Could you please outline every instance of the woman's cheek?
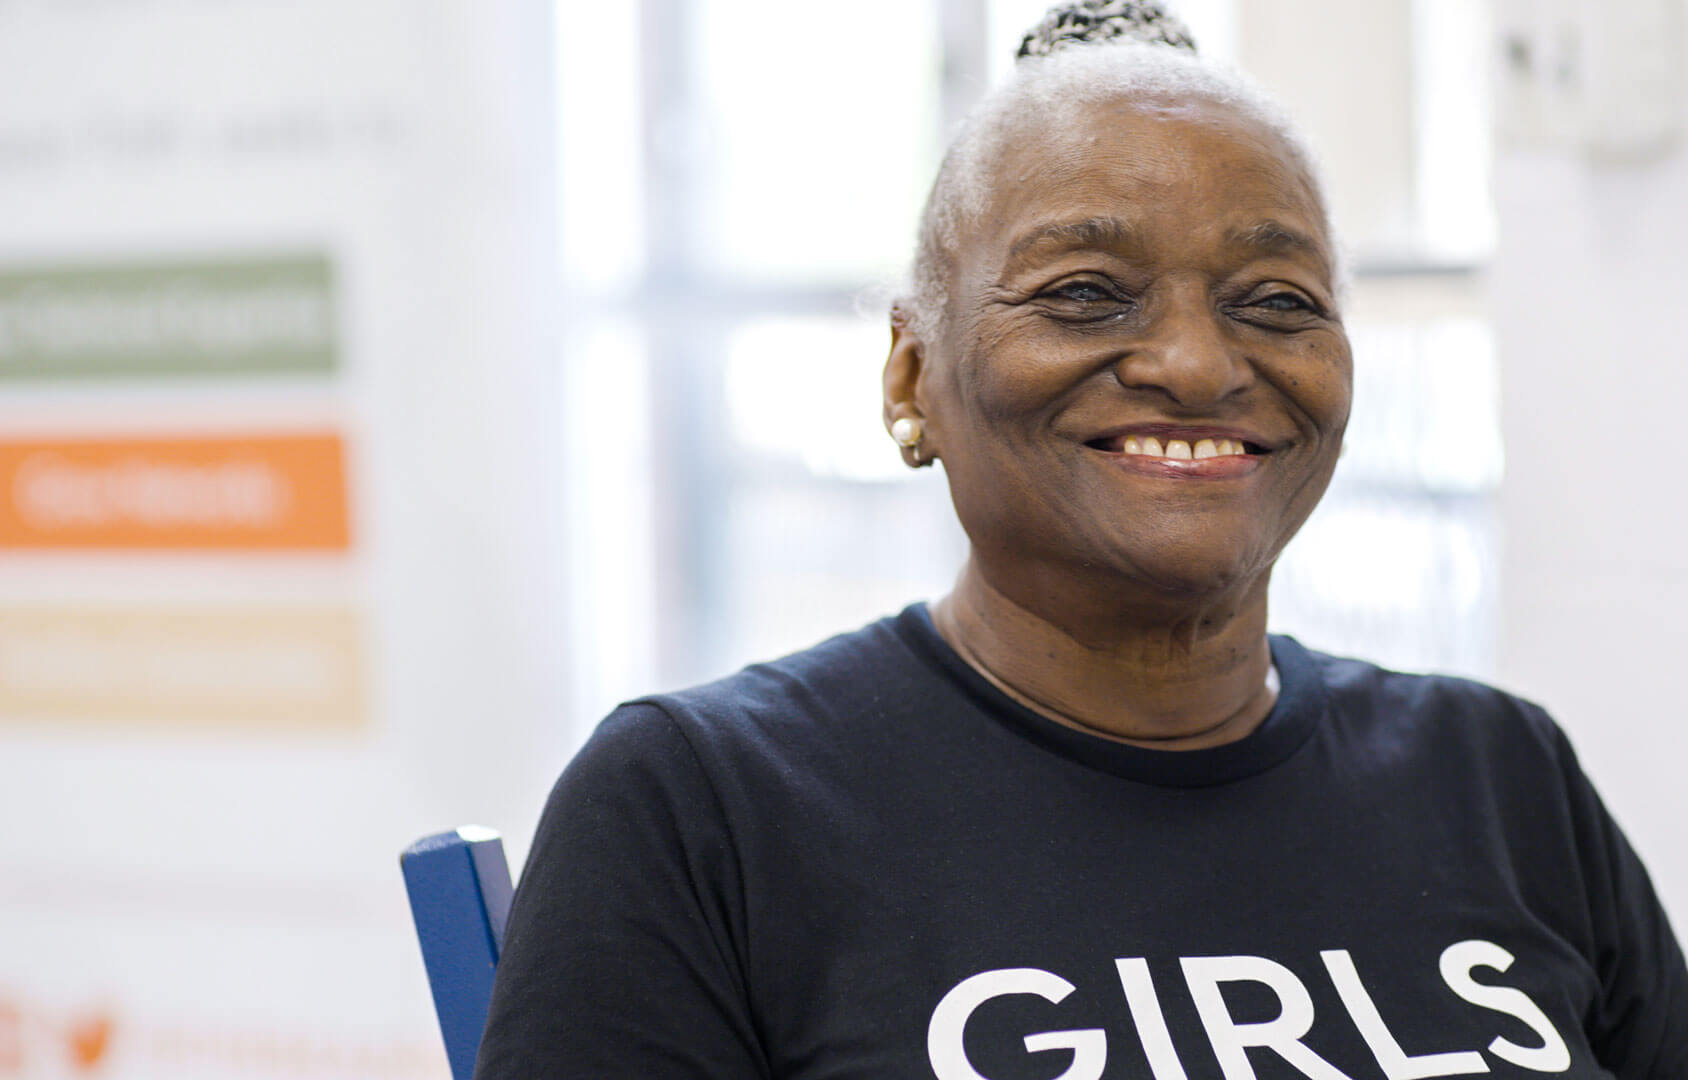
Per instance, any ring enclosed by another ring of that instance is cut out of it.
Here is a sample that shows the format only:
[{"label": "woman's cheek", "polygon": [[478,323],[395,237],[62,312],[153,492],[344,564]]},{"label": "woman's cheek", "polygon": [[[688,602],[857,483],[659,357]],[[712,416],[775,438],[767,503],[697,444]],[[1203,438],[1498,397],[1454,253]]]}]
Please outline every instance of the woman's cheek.
[{"label": "woman's cheek", "polygon": [[1287,383],[1294,395],[1321,426],[1340,430],[1346,426],[1352,399],[1352,367],[1351,354],[1345,339],[1310,342],[1296,365],[1296,370],[1288,373]]}]

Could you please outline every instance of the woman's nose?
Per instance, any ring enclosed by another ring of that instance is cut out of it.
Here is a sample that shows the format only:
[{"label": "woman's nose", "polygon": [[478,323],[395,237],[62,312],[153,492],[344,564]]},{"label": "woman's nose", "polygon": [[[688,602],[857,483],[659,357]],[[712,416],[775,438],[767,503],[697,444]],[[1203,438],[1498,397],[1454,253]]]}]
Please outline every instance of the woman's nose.
[{"label": "woman's nose", "polygon": [[1256,375],[1240,344],[1227,334],[1222,313],[1206,297],[1171,302],[1114,366],[1117,380],[1128,389],[1157,390],[1192,412],[1208,410],[1251,385]]}]

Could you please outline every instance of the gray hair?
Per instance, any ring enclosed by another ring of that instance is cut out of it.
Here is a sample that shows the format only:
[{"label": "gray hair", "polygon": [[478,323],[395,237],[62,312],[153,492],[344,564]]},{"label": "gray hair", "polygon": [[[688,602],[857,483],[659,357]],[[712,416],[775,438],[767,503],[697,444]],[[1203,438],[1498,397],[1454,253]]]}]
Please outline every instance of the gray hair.
[{"label": "gray hair", "polygon": [[[961,233],[986,212],[993,168],[1006,149],[1033,130],[1045,130],[1100,103],[1119,101],[1199,100],[1226,107],[1280,137],[1292,162],[1306,172],[1328,237],[1332,232],[1314,154],[1283,110],[1250,79],[1234,69],[1199,58],[1192,50],[1132,40],[1110,40],[1054,49],[1045,54],[1022,56],[1010,80],[979,102],[964,121],[943,160],[921,218],[915,255],[906,285],[893,305],[916,333],[930,342],[941,327],[949,277],[954,268]],[[1342,277],[1339,255],[1333,252],[1339,289]]]}]

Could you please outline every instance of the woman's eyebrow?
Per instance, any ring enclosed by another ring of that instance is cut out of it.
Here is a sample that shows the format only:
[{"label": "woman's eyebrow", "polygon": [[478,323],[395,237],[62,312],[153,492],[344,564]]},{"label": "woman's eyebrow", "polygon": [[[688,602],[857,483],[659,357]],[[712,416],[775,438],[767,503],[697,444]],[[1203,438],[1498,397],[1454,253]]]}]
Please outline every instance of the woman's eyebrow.
[{"label": "woman's eyebrow", "polygon": [[1324,247],[1308,233],[1275,220],[1268,219],[1247,227],[1229,229],[1225,237],[1226,246],[1245,248],[1262,254],[1275,255],[1279,254],[1304,255],[1315,259],[1328,275],[1331,269],[1329,257]]},{"label": "woman's eyebrow", "polygon": [[1130,223],[1122,219],[1104,216],[1098,216],[1079,220],[1044,224],[1017,238],[1010,247],[1007,260],[1012,264],[1037,247],[1051,247],[1059,249],[1102,248],[1117,250],[1129,249],[1138,245],[1138,230]]}]

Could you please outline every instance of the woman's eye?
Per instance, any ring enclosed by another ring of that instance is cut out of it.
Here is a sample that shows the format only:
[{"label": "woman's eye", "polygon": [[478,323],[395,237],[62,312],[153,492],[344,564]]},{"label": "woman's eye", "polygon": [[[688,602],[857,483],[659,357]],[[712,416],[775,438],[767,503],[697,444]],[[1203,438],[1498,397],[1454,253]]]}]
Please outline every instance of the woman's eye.
[{"label": "woman's eye", "polygon": [[1123,303],[1122,299],[1111,289],[1101,283],[1083,280],[1065,282],[1040,293],[1040,298],[1083,305]]},{"label": "woman's eye", "polygon": [[1075,279],[1056,284],[1038,293],[1036,298],[1044,315],[1059,322],[1069,324],[1110,324],[1135,310],[1133,300],[1116,287],[1107,282],[1084,279]]},{"label": "woman's eye", "polygon": [[1309,301],[1295,293],[1281,292],[1262,297],[1254,302],[1254,306],[1261,307],[1273,312],[1289,313],[1298,312],[1311,312],[1315,310]]}]

